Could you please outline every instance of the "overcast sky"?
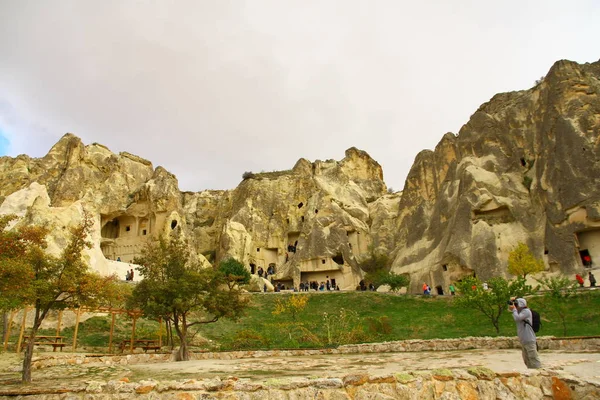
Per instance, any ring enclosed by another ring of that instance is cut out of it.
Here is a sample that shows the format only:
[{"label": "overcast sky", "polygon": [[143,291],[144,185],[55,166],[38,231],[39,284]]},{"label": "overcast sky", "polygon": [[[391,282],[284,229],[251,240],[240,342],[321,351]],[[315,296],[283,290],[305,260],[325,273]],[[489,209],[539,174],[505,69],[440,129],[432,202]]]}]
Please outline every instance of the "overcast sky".
[{"label": "overcast sky", "polygon": [[399,191],[418,151],[434,148],[445,132],[457,132],[479,106],[497,93],[530,88],[559,58],[589,63],[600,59],[600,1],[513,1],[449,0],[427,1],[280,0],[228,1],[124,1],[0,0],[0,155],[42,157],[66,131],[80,136],[85,144],[102,143],[116,153],[125,151],[141,156],[177,175],[181,190],[231,189],[240,184],[242,173],[290,169],[299,158],[342,160],[345,149],[354,146],[367,152],[383,166],[385,183]]}]

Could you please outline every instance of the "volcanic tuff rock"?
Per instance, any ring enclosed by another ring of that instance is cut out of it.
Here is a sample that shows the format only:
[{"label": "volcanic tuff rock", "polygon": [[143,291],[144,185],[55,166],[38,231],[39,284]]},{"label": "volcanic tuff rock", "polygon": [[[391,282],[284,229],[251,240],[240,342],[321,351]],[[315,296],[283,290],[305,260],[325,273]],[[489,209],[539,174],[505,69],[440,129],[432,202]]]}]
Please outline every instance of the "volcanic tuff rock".
[{"label": "volcanic tuff rock", "polygon": [[[412,292],[416,292],[424,280],[441,293],[452,281],[474,273],[482,279],[505,274],[508,254],[519,241],[526,242],[551,272],[571,273],[582,267],[581,257],[587,254],[594,260],[600,259],[600,167],[599,163],[600,141],[600,62],[581,65],[567,61],[556,62],[542,82],[529,90],[499,94],[479,108],[457,134],[447,133],[433,151],[426,150],[418,154],[401,193],[387,194],[380,165],[359,149],[347,149],[344,160],[310,161],[301,158],[290,171],[248,174],[236,189],[225,191],[179,192],[177,178],[164,169],[129,153],[115,154],[100,144],[84,146],[78,137],[68,133],[40,160],[24,156],[0,158],[0,213],[18,213],[21,223],[46,223],[62,228],[78,222],[85,211],[95,216],[96,222],[92,235],[94,247],[87,255],[92,267],[101,272],[123,275],[148,238],[177,232],[187,239],[202,262],[216,262],[228,256],[236,257],[255,273],[273,268],[273,279],[289,286],[308,281],[333,281],[343,289],[354,289],[363,275],[356,262],[372,248],[392,254],[394,271],[412,275]],[[53,251],[58,251],[65,242],[64,229],[54,229]],[[253,281],[253,290],[274,287],[258,276]]]},{"label": "volcanic tuff rock", "polygon": [[433,151],[423,151],[418,155],[406,181],[400,204],[395,249],[394,271],[412,273],[414,289],[425,280],[443,288],[451,281],[473,272],[483,279],[505,273],[508,254],[519,241],[526,242],[538,257],[543,258],[549,270],[570,273],[582,268],[581,256],[588,252],[595,260],[600,260],[600,98],[600,62],[582,65],[568,61],[559,61],[552,67],[543,81],[530,90],[499,94],[481,106],[461,129],[458,135],[447,133]]}]

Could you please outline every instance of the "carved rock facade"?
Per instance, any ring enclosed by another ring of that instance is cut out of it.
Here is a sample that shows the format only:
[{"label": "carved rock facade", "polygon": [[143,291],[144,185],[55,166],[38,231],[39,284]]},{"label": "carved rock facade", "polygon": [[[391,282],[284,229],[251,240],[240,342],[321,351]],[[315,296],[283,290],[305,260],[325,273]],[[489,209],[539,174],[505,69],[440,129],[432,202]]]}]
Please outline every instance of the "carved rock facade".
[{"label": "carved rock facade", "polygon": [[344,160],[310,161],[301,158],[291,170],[247,175],[236,189],[225,191],[180,192],[175,175],[129,153],[114,154],[101,144],[84,145],[78,137],[68,133],[41,159],[24,156],[0,158],[0,213],[18,213],[21,224],[44,223],[54,226],[51,251],[58,252],[65,242],[66,227],[78,222],[86,211],[97,218],[91,237],[95,247],[86,254],[92,267],[102,273],[123,275],[148,239],[177,232],[187,239],[198,258],[207,264],[232,256],[243,262],[256,275],[252,290],[274,289],[258,272],[272,270],[269,278],[291,288],[303,282],[326,282],[344,289],[354,289],[363,276],[357,261],[372,248],[392,254],[394,272],[411,274],[411,291],[416,293],[424,280],[441,294],[451,282],[474,273],[483,279],[505,274],[508,254],[518,242],[526,242],[536,255],[544,259],[550,272],[572,273],[582,267],[582,257],[587,254],[600,261],[600,62],[585,65],[559,60],[541,83],[530,90],[499,94],[479,108],[457,134],[447,133],[433,151],[423,151],[417,157],[401,193],[387,194],[380,165],[359,149],[347,149]]},{"label": "carved rock facade", "polygon": [[542,82],[530,90],[499,94],[481,106],[461,129],[458,135],[446,134],[433,151],[423,151],[418,155],[406,181],[400,204],[396,238],[394,268],[396,272],[411,273],[413,292],[424,280],[440,292],[453,281],[467,274],[475,273],[482,279],[505,274],[508,255],[518,242],[526,242],[537,256],[544,259],[550,272],[574,273],[583,268],[582,257],[587,254],[600,263],[600,62],[582,65],[567,61],[559,61],[550,70]]}]

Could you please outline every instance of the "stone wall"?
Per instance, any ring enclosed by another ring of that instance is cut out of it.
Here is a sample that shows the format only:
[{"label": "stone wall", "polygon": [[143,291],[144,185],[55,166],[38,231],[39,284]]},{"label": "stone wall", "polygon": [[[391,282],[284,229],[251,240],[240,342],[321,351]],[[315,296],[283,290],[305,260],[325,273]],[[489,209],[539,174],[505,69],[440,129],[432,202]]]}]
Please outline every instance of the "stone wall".
[{"label": "stone wall", "polygon": [[[295,378],[269,379],[262,382],[232,377],[199,380],[193,379],[166,381],[143,380],[138,382],[130,382],[127,378],[105,381],[89,381],[58,388],[22,387],[0,388],[0,399],[25,398],[33,400],[76,399],[193,399],[355,399],[491,399],[600,399],[600,385],[594,382],[574,377],[563,372],[552,370],[533,370],[524,374],[516,372],[498,373],[483,367],[473,367],[466,369],[442,369],[384,375],[351,374],[340,378]],[[336,354],[436,351],[482,348],[497,349],[518,348],[518,341],[513,337],[488,338],[475,338],[432,340],[416,340],[341,346],[334,349],[254,351],[226,352],[199,352],[192,355],[192,359],[229,359]],[[174,361],[171,354],[149,354],[109,355],[103,356],[49,353],[33,359],[33,370],[57,365],[100,364],[106,366]],[[538,339],[540,348],[569,351],[600,351],[600,336],[563,338],[543,337]]]},{"label": "stone wall", "polygon": [[0,399],[21,398],[45,400],[72,399],[173,399],[294,399],[298,400],[311,399],[417,399],[421,400],[440,399],[600,399],[600,387],[594,383],[549,371],[536,371],[528,374],[510,373],[498,374],[488,369],[475,367],[465,370],[436,370],[424,373],[406,373],[380,376],[358,375],[348,375],[342,378],[270,380],[263,383],[237,378],[202,380],[191,380],[158,382],[153,380],[130,382],[126,379],[107,381],[89,381],[78,386],[58,389],[43,389],[30,386],[12,389],[0,389]]},{"label": "stone wall", "polygon": [[[471,349],[518,349],[520,345],[516,337],[470,337],[458,339],[414,340],[346,345],[335,348],[313,349],[265,350],[221,352],[195,352],[190,355],[191,360],[212,359],[232,359],[305,356],[331,354],[350,354],[373,353],[406,352],[464,350]],[[170,354],[137,353],[124,355],[105,355],[63,354],[49,353],[46,355],[34,358],[32,368],[38,369],[56,365],[101,363],[105,365],[124,365],[174,361],[174,356]],[[548,336],[538,338],[538,343],[540,350],[562,350],[567,352],[580,351],[589,351],[600,352],[600,336],[592,337],[581,337],[559,338]]]}]

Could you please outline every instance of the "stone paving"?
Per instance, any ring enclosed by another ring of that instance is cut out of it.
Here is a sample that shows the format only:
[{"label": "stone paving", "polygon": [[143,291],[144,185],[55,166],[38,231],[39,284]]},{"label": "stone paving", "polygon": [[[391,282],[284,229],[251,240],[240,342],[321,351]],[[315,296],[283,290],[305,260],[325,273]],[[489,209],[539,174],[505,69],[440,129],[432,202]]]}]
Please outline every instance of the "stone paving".
[{"label": "stone paving", "polygon": [[[471,367],[485,367],[499,373],[508,373],[513,372],[525,374],[529,372],[522,362],[520,349],[476,349],[472,350],[417,352],[351,354],[323,354],[296,356],[272,356],[253,358],[231,359],[206,359],[183,362],[161,362],[124,365],[102,361],[79,364],[73,361],[61,364],[33,370],[32,375],[36,386],[53,387],[91,380],[106,380],[126,378],[130,381],[140,381],[146,379],[162,380],[223,378],[232,377],[262,381],[277,379],[302,378],[337,378],[353,374],[384,375],[408,372],[465,369]],[[568,352],[557,350],[542,350],[540,356],[546,370],[560,371],[600,385],[600,352]],[[17,384],[20,376],[20,359],[13,354],[5,353],[0,356],[0,386]]]}]

